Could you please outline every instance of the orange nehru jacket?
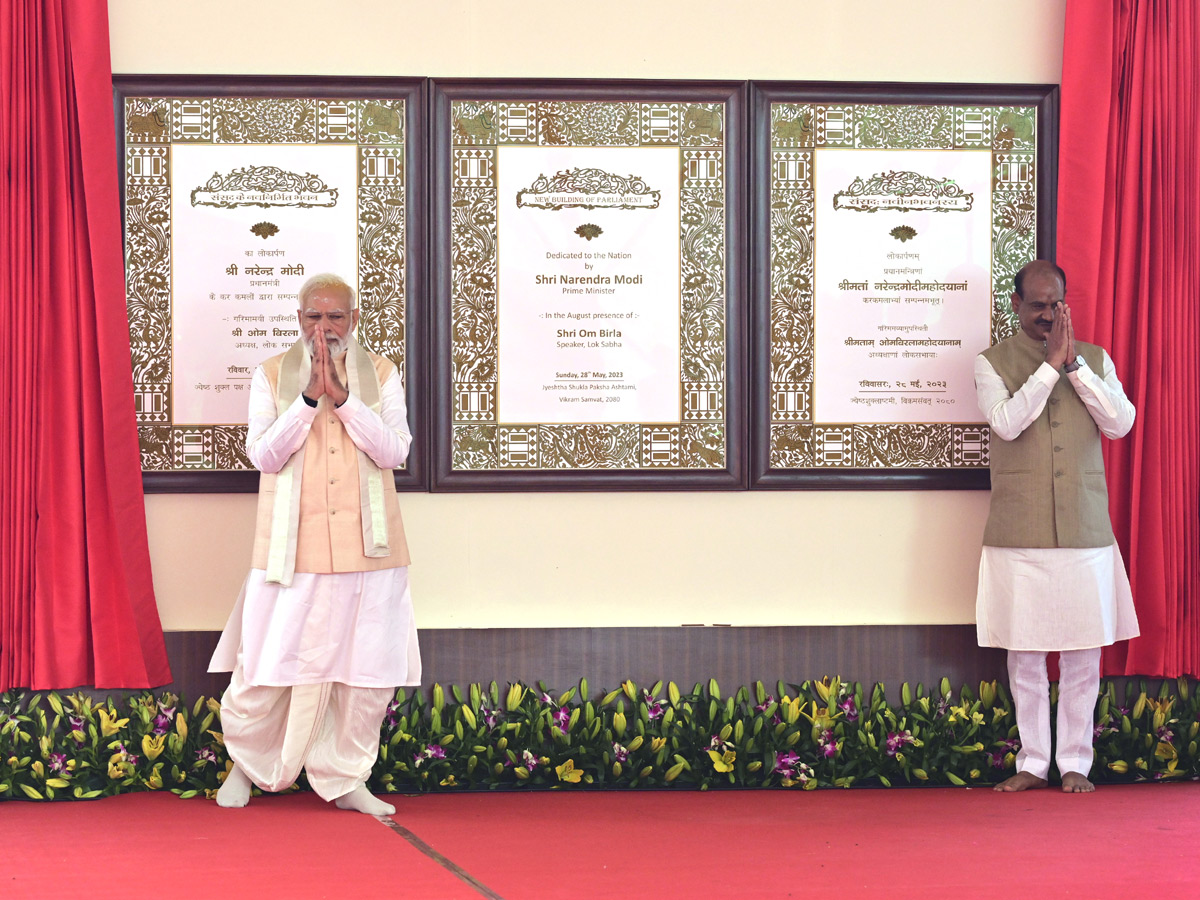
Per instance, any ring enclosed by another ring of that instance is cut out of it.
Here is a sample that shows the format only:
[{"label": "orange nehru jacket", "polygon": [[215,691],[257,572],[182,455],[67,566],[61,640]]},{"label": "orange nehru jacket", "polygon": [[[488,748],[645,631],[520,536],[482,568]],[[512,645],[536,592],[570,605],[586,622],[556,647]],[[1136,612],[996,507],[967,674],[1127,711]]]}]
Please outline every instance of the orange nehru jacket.
[{"label": "orange nehru jacket", "polygon": [[[357,449],[334,410],[328,396],[322,396],[305,447],[295,562],[295,572],[327,574],[379,570],[409,565],[410,560],[394,480],[389,472],[384,473],[384,496],[388,527],[389,557],[371,558],[364,555]],[[267,569],[271,522],[275,496],[275,475],[263,473],[260,478],[256,533],[252,562],[254,568]],[[274,395],[278,396],[280,366],[283,358],[281,353],[262,364]],[[384,357],[370,352],[380,386],[395,370],[394,365]],[[338,359],[336,365],[339,376],[345,384],[344,360]]]}]

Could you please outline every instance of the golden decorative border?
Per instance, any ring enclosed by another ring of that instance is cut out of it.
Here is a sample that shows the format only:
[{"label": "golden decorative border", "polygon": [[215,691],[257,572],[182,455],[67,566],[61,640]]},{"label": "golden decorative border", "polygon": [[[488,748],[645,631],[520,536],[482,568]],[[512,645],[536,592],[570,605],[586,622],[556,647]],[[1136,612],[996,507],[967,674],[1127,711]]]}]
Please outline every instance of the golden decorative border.
[{"label": "golden decorative border", "polygon": [[[726,465],[725,115],[721,103],[562,101],[457,101],[451,102],[451,195],[450,199],[451,267],[452,471],[611,469],[719,469]],[[677,146],[683,178],[680,199],[681,323],[680,327],[682,424],[558,425],[535,423],[499,426],[496,419],[497,343],[497,148],[520,145],[549,146]]]},{"label": "golden decorative border", "polygon": [[137,420],[143,471],[180,472],[253,470],[244,452],[245,425],[175,426],[172,413],[172,274],[170,145],[175,144],[350,144],[358,147],[357,233],[360,322],[358,336],[365,347],[390,358],[405,377],[406,311],[405,100],[399,99],[354,98],[350,99],[138,96],[125,98],[124,134],[125,242],[127,299]]},{"label": "golden decorative border", "polygon": [[1012,275],[1036,255],[1036,106],[832,104],[771,103],[770,261],[770,382],[771,404],[769,465],[772,469],[849,468],[987,469],[990,429],[980,424],[901,424],[815,423],[811,417],[814,382],[814,208],[813,153],[825,147],[905,149],[991,149],[993,180],[992,207],[992,341],[1001,341],[1016,329],[1009,299]]}]

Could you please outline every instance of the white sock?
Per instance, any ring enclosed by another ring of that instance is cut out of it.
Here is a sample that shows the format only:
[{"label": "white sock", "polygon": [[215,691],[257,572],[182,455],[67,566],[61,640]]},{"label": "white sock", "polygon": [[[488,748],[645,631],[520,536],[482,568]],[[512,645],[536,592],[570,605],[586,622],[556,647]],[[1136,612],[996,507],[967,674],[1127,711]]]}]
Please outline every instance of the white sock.
[{"label": "white sock", "polygon": [[234,764],[216,795],[216,801],[219,806],[226,808],[236,808],[245,807],[249,802],[252,784],[244,772],[238,765]]},{"label": "white sock", "polygon": [[379,816],[389,816],[395,814],[395,808],[372,795],[367,789],[365,785],[359,785],[348,793],[338,798],[334,801],[339,809],[353,810],[370,815]]}]

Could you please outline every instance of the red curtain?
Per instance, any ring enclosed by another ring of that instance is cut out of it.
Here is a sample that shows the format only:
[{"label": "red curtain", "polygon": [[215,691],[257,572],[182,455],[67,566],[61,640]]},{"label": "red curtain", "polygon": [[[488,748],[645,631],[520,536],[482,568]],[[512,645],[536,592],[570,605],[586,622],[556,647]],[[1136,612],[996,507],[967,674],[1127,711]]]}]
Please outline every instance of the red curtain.
[{"label": "red curtain", "polygon": [[124,289],[106,0],[9,0],[0,6],[0,282],[5,321],[0,330],[0,431],[0,690],[20,685],[37,689],[94,685],[103,689],[159,686],[171,680],[152,586],[135,424]]},{"label": "red curtain", "polygon": [[1195,3],[1175,0],[1068,0],[1063,65],[1057,237],[1058,259],[1070,278],[1069,298],[1080,335],[1107,347],[1139,417],[1130,436],[1105,446],[1113,521],[1130,573],[1143,636],[1105,651],[1105,674],[1179,675],[1200,673],[1200,425],[1200,109],[1200,17]]}]

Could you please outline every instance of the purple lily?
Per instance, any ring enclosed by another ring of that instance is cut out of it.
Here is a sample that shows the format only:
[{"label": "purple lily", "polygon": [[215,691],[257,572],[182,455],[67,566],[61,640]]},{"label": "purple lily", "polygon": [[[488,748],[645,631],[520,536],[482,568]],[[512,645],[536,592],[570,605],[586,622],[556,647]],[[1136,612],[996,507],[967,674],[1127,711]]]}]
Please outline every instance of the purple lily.
[{"label": "purple lily", "polygon": [[800,760],[799,756],[793,751],[789,750],[788,752],[781,754],[777,752],[775,755],[775,765],[772,773],[781,774],[790,778],[793,774],[793,768]]},{"label": "purple lily", "polygon": [[886,739],[887,755],[893,757],[905,746],[914,742],[911,732],[907,731],[901,732],[889,732]]},{"label": "purple lily", "polygon": [[479,714],[489,729],[495,727],[499,719],[499,713],[497,709],[491,708],[485,705],[481,705]]},{"label": "purple lily", "polygon": [[216,764],[218,760],[214,751],[210,747],[206,747],[196,751],[197,764],[208,763]]},{"label": "purple lily", "polygon": [[172,722],[170,718],[164,713],[160,713],[153,721],[153,732],[156,736],[165,734],[170,730]]},{"label": "purple lily", "polygon": [[568,708],[564,707],[557,710],[553,715],[554,720],[563,734],[567,734],[571,713]]},{"label": "purple lily", "polygon": [[847,722],[857,722],[859,715],[854,696],[850,695],[836,705],[845,716]]},{"label": "purple lily", "polygon": [[654,700],[654,703],[649,704],[647,712],[648,718],[652,721],[661,718],[665,710],[664,704],[658,700]]},{"label": "purple lily", "polygon": [[820,748],[825,758],[832,758],[836,756],[838,752],[838,748],[835,736],[832,730],[827,729],[820,736],[818,742]]},{"label": "purple lily", "polygon": [[67,759],[66,754],[53,752],[49,756],[48,762],[50,771],[55,772],[64,772],[67,768]]},{"label": "purple lily", "polygon": [[614,755],[616,761],[622,763],[626,762],[630,751],[625,747],[618,743],[614,742],[612,746]]}]

